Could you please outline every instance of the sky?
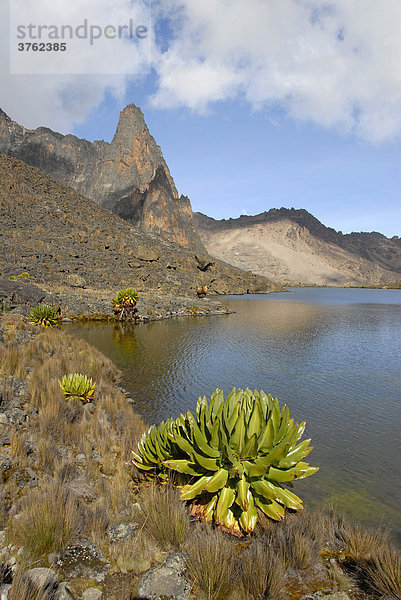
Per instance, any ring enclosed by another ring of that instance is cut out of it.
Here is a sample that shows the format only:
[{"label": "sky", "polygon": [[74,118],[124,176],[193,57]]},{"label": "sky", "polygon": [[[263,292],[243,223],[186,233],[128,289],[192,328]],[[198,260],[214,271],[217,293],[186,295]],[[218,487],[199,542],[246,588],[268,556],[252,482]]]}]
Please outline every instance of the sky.
[{"label": "sky", "polygon": [[[353,231],[378,231],[390,237],[401,233],[401,0],[169,0],[29,0],[0,0],[0,107],[13,119],[28,128],[43,126],[89,139],[112,139],[121,109],[131,102],[141,107],[151,133],[160,146],[179,191],[190,198],[193,209],[219,219],[259,213],[272,208],[305,208],[326,225],[347,233]],[[16,26],[22,23],[82,23],[84,19],[100,29],[110,25],[132,22],[146,27],[146,38],[137,38],[67,40],[67,52],[17,52]]]}]

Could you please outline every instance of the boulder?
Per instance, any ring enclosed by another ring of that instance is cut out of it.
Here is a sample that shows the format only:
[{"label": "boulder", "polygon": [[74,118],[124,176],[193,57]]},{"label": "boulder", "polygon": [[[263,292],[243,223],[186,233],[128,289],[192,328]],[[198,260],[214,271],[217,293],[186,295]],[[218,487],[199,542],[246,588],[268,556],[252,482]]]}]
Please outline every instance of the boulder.
[{"label": "boulder", "polygon": [[114,543],[128,540],[133,539],[137,530],[139,526],[137,523],[133,522],[134,523],[114,523],[110,525],[107,529],[107,533],[109,538],[110,543]]},{"label": "boulder", "polygon": [[69,274],[66,278],[66,284],[72,287],[83,288],[87,287],[87,283],[85,279],[77,274]]},{"label": "boulder", "polygon": [[83,592],[82,599],[83,600],[98,600],[102,597],[102,593],[99,589],[92,587],[87,589]]},{"label": "boulder", "polygon": [[66,582],[62,582],[58,587],[54,595],[54,600],[75,600],[75,598],[68,588],[68,583]]},{"label": "boulder", "polygon": [[152,248],[140,245],[139,245],[135,251],[134,253],[136,258],[141,259],[139,260],[150,262],[157,261],[159,258],[159,254],[155,252]]},{"label": "boulder", "polygon": [[91,540],[79,540],[67,548],[65,552],[59,557],[56,563],[57,568],[68,578],[83,577],[102,582],[110,565],[99,548]]},{"label": "boulder", "polygon": [[97,495],[93,488],[84,477],[79,477],[67,484],[67,488],[76,496],[83,499],[87,502],[96,501]]},{"label": "boulder", "polygon": [[183,575],[186,566],[183,554],[174,554],[167,558],[164,564],[153,568],[143,575],[138,587],[138,594],[139,598],[145,598],[153,600],[157,600],[161,597],[167,600],[188,600],[191,590],[191,586]]},{"label": "boulder", "polygon": [[33,307],[43,301],[47,293],[38,287],[30,283],[19,280],[10,280],[2,278],[4,279],[0,279],[0,299],[3,298],[7,301],[16,304],[25,304]]},{"label": "boulder", "polygon": [[33,568],[25,572],[23,577],[26,583],[30,585],[33,588],[39,591],[49,590],[53,590],[56,586],[58,580],[58,576],[52,569],[48,568]]},{"label": "boulder", "polygon": [[36,487],[39,483],[39,477],[32,468],[28,467],[18,467],[12,474],[11,478],[16,484],[19,489],[22,489],[27,486],[31,487]]}]

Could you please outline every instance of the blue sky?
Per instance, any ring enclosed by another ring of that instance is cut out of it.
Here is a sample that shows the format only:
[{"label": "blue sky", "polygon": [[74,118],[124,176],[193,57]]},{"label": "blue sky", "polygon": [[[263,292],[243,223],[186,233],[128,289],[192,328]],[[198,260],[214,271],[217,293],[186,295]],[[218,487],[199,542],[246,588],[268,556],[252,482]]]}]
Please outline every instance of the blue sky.
[{"label": "blue sky", "polygon": [[[193,209],[218,219],[236,217],[242,214],[256,214],[272,208],[286,207],[305,208],[325,224],[345,233],[353,231],[379,231],[388,236],[401,235],[401,147],[396,141],[375,145],[310,124],[294,122],[278,109],[268,115],[262,111],[255,112],[241,102],[227,101],[216,104],[207,115],[194,113],[186,108],[162,110],[149,106],[147,101],[152,84],[151,77],[145,85],[131,86],[125,102],[133,102],[142,108],[148,127],[162,150],[179,192],[190,197]],[[111,141],[122,105],[109,96],[84,124],[75,127],[74,133],[81,137]]]},{"label": "blue sky", "polygon": [[[281,207],[305,208],[327,225],[344,232],[377,230],[389,236],[401,234],[401,40],[401,3],[397,0],[383,0],[366,11],[366,0],[334,0],[328,4],[319,0],[202,0],[165,0],[154,4],[152,39],[152,63],[148,75],[121,75],[24,77],[3,73],[7,83],[0,88],[0,106],[13,118],[29,128],[44,125],[88,139],[111,140],[122,108],[131,101],[142,108],[149,128],[163,152],[180,193],[190,196],[193,208],[216,218],[235,217]],[[106,0],[85,0],[94,17]],[[128,0],[115,0],[122,11],[130,11]],[[44,7],[51,0],[34,0]]]}]

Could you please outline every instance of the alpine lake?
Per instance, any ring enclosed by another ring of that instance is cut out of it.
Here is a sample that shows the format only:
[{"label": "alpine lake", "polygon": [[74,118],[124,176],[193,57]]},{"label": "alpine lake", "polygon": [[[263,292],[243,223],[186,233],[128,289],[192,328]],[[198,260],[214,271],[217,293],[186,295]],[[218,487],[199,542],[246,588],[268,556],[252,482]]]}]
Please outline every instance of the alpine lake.
[{"label": "alpine lake", "polygon": [[316,508],[333,504],[364,524],[389,526],[401,544],[401,290],[379,289],[289,288],[289,292],[264,295],[228,296],[220,299],[234,312],[228,316],[184,317],[138,325],[127,323],[97,324],[75,324],[68,327],[68,331],[95,346],[113,361],[123,372],[122,385],[134,400],[134,409],[150,423],[158,423],[169,416],[176,417],[182,412],[194,412],[198,396],[209,396],[217,387],[223,389],[225,396],[233,387],[259,389],[278,397],[280,405],[287,403],[294,420],[307,422],[304,438],[312,438],[313,451],[306,460],[321,469],[315,475],[295,483],[294,490],[304,501],[304,505]]}]

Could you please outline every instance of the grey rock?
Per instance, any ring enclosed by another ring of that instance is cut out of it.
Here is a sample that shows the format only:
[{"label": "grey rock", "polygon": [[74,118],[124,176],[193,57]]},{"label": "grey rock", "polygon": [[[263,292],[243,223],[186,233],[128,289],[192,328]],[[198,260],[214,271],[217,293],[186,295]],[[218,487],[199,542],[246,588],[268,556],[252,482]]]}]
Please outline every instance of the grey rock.
[{"label": "grey rock", "polygon": [[68,587],[68,583],[67,582],[64,582],[60,583],[54,595],[54,600],[75,600],[75,598],[70,591]]},{"label": "grey rock", "polygon": [[103,581],[106,573],[110,565],[98,547],[91,540],[80,540],[68,547],[65,552],[61,555],[57,561],[56,566],[67,578],[82,577],[93,579],[96,581]]},{"label": "grey rock", "polygon": [[6,279],[0,279],[0,298],[8,299],[15,304],[26,304],[30,306],[34,306],[42,301],[46,297],[46,292],[34,285],[20,280],[14,281]]},{"label": "grey rock", "polygon": [[7,416],[4,412],[0,412],[0,424],[3,425],[7,425],[9,422]]},{"label": "grey rock", "polygon": [[12,478],[16,483],[19,489],[22,489],[27,486],[32,487],[36,487],[39,482],[39,476],[29,467],[25,467],[27,468],[21,467],[23,468],[17,468],[12,474]]},{"label": "grey rock", "polygon": [[134,522],[130,523],[114,523],[110,525],[107,529],[107,533],[109,537],[109,542],[114,543],[121,541],[126,541],[130,539],[134,538],[136,530],[139,526],[137,523]]},{"label": "grey rock", "polygon": [[350,600],[350,596],[342,591],[338,591],[329,593],[325,593],[325,591],[320,591],[310,594],[303,595],[299,600],[318,600],[322,599],[327,600]]},{"label": "grey rock", "polygon": [[11,586],[11,584],[2,584],[0,587],[0,600],[8,600],[8,593]]},{"label": "grey rock", "polygon": [[49,590],[54,589],[56,585],[58,580],[58,576],[52,569],[46,568],[34,568],[30,569],[24,573],[24,579],[34,588],[38,590]]},{"label": "grey rock", "polygon": [[68,285],[72,287],[82,288],[86,288],[87,284],[86,280],[82,277],[76,274],[69,274],[66,279],[67,286]]},{"label": "grey rock", "polygon": [[93,588],[89,588],[84,591],[82,596],[82,600],[98,600],[102,597],[102,593],[99,589],[92,587]]},{"label": "grey rock", "polygon": [[151,262],[156,261],[159,259],[159,255],[151,248],[140,245],[141,246],[138,246],[135,252],[135,256],[139,259],[143,261],[147,261]]},{"label": "grey rock", "polygon": [[27,415],[25,412],[18,408],[10,408],[10,409],[5,412],[5,413],[7,417],[8,423],[15,425],[21,425],[26,421]]},{"label": "grey rock", "polygon": [[181,574],[185,571],[186,567],[186,563],[185,556],[183,553],[174,553],[176,554],[170,555],[166,560],[164,564],[170,568],[174,569],[180,574]]},{"label": "grey rock", "polygon": [[0,455],[0,473],[2,478],[4,479],[5,474],[8,470],[12,468],[13,464],[13,463],[10,457],[4,455]]},{"label": "grey rock", "polygon": [[71,482],[67,485],[68,489],[73,492],[76,496],[85,500],[86,501],[92,501],[96,500],[97,496],[94,490],[84,477],[79,477]]},{"label": "grey rock", "polygon": [[25,450],[28,456],[34,455],[37,451],[37,444],[28,440],[26,440],[24,446],[25,446]]},{"label": "grey rock", "polygon": [[102,458],[100,454],[95,450],[93,450],[92,453],[92,460],[96,462],[102,462],[103,459]]},{"label": "grey rock", "polygon": [[56,457],[60,459],[66,458],[65,459],[69,458],[71,451],[69,447],[64,445],[58,445],[55,450]]},{"label": "grey rock", "polygon": [[82,463],[86,462],[86,455],[82,453],[77,455],[76,454],[75,461],[79,463]]},{"label": "grey rock", "polygon": [[185,562],[182,554],[170,556],[163,565],[151,569],[146,573],[142,577],[138,587],[138,593],[140,598],[148,598],[153,600],[157,600],[162,597],[167,599],[176,600],[188,600],[191,590],[191,586],[182,574],[185,568]]}]

